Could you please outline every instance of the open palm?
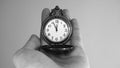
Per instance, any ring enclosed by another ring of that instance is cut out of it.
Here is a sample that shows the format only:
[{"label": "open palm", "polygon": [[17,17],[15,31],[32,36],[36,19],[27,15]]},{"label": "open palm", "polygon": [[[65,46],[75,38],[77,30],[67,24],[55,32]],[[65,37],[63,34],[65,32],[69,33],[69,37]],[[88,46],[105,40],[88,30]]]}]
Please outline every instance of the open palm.
[{"label": "open palm", "polygon": [[[75,49],[68,55],[64,56],[59,57],[61,58],[56,57],[53,55],[46,53],[43,52],[43,50],[38,50],[43,43],[44,45],[44,42],[43,41],[39,41],[42,39],[36,36],[37,35],[32,35],[30,39],[28,41],[23,48],[19,49],[14,55],[13,60],[16,67],[17,68],[89,68],[89,65],[87,57],[82,47],[80,39],[80,35],[78,21],[77,23],[76,19],[72,19],[71,22],[73,26],[73,31],[72,40],[70,42],[71,45],[74,45]],[[41,19],[42,21],[45,20],[46,16],[47,18],[50,12],[49,9],[46,8],[44,9],[43,10]],[[63,11],[66,16],[67,17],[69,18],[68,10],[64,9]]]}]

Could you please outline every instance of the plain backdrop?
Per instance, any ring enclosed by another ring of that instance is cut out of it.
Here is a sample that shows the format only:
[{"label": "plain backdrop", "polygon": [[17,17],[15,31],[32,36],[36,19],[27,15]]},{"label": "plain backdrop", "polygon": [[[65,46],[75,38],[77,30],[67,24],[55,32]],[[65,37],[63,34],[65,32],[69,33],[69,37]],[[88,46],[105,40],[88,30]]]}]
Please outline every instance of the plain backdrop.
[{"label": "plain backdrop", "polygon": [[15,52],[19,49],[24,46],[24,45],[31,35],[31,34],[35,34],[39,36],[41,19],[41,13],[43,8],[47,8],[51,9],[58,5],[62,8],[64,9],[65,8],[69,10],[71,19],[72,18],[76,18],[80,24],[80,30],[82,37],[81,37],[83,41],[85,51],[89,58],[91,68],[120,68],[120,0],[0,0],[0,68],[15,68],[12,62],[12,57]]}]

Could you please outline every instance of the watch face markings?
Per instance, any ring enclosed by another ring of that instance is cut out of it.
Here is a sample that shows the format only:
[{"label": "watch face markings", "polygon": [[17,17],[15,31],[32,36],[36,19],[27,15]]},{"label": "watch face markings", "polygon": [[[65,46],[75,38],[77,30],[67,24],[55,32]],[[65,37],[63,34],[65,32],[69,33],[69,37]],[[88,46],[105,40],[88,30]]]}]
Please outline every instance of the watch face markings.
[{"label": "watch face markings", "polygon": [[48,33],[48,36],[50,36],[50,33]]},{"label": "watch face markings", "polygon": [[[45,29],[45,33],[46,35],[45,36],[51,41],[55,42],[59,42],[65,39],[69,34],[69,30],[67,24],[68,23],[64,23],[66,22],[60,19],[53,19],[51,20],[46,24]],[[58,25],[58,23],[59,23],[59,24]]]},{"label": "watch face markings", "polygon": [[63,36],[65,37],[66,35],[64,32]]},{"label": "watch face markings", "polygon": [[58,39],[56,36],[55,40],[57,41]]},{"label": "watch face markings", "polygon": [[65,28],[66,25],[64,23],[63,27]]},{"label": "watch face markings", "polygon": [[56,23],[59,23],[59,20],[55,20]]},{"label": "watch face markings", "polygon": [[51,24],[49,24],[48,27],[51,27]]},{"label": "watch face markings", "polygon": [[62,25],[62,22],[61,23]]},{"label": "watch face markings", "polygon": [[50,29],[47,29],[47,33],[49,30]]},{"label": "watch face markings", "polygon": [[60,40],[62,40],[62,36],[60,36]]},{"label": "watch face markings", "polygon": [[54,37],[52,35],[52,41]]},{"label": "watch face markings", "polygon": [[53,24],[54,24],[54,22],[50,23]]},{"label": "watch face markings", "polygon": [[67,32],[67,29],[65,29],[65,32]]}]

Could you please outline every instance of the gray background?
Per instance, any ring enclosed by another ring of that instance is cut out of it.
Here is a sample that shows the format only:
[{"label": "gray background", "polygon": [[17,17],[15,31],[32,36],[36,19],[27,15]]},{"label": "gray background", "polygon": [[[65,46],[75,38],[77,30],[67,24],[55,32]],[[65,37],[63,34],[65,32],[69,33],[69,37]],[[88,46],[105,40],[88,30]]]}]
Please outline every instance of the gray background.
[{"label": "gray background", "polygon": [[59,5],[62,8],[67,8],[70,12],[70,16],[73,18],[77,18],[77,19],[80,24],[80,29],[82,37],[81,37],[83,41],[85,49],[86,52],[89,58],[91,66],[91,68],[120,68],[120,1],[118,0],[0,0],[0,68],[14,68],[14,66],[12,62],[12,56],[15,52],[15,51],[24,46],[24,45],[29,38],[31,34],[37,34],[39,37],[40,27],[40,18],[42,9],[48,7],[46,8],[50,8],[50,9],[55,7],[55,5]]}]

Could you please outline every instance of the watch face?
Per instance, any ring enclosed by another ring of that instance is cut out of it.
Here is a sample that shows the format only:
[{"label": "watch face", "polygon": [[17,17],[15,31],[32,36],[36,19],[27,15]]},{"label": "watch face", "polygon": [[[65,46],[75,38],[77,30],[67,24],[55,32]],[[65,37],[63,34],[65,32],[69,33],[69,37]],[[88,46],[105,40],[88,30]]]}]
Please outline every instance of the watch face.
[{"label": "watch face", "polygon": [[60,42],[66,39],[70,33],[70,27],[66,22],[61,19],[57,18],[53,18],[55,19],[51,19],[50,22],[49,20],[45,26],[44,31],[44,33],[47,38],[48,39],[53,42]]}]

